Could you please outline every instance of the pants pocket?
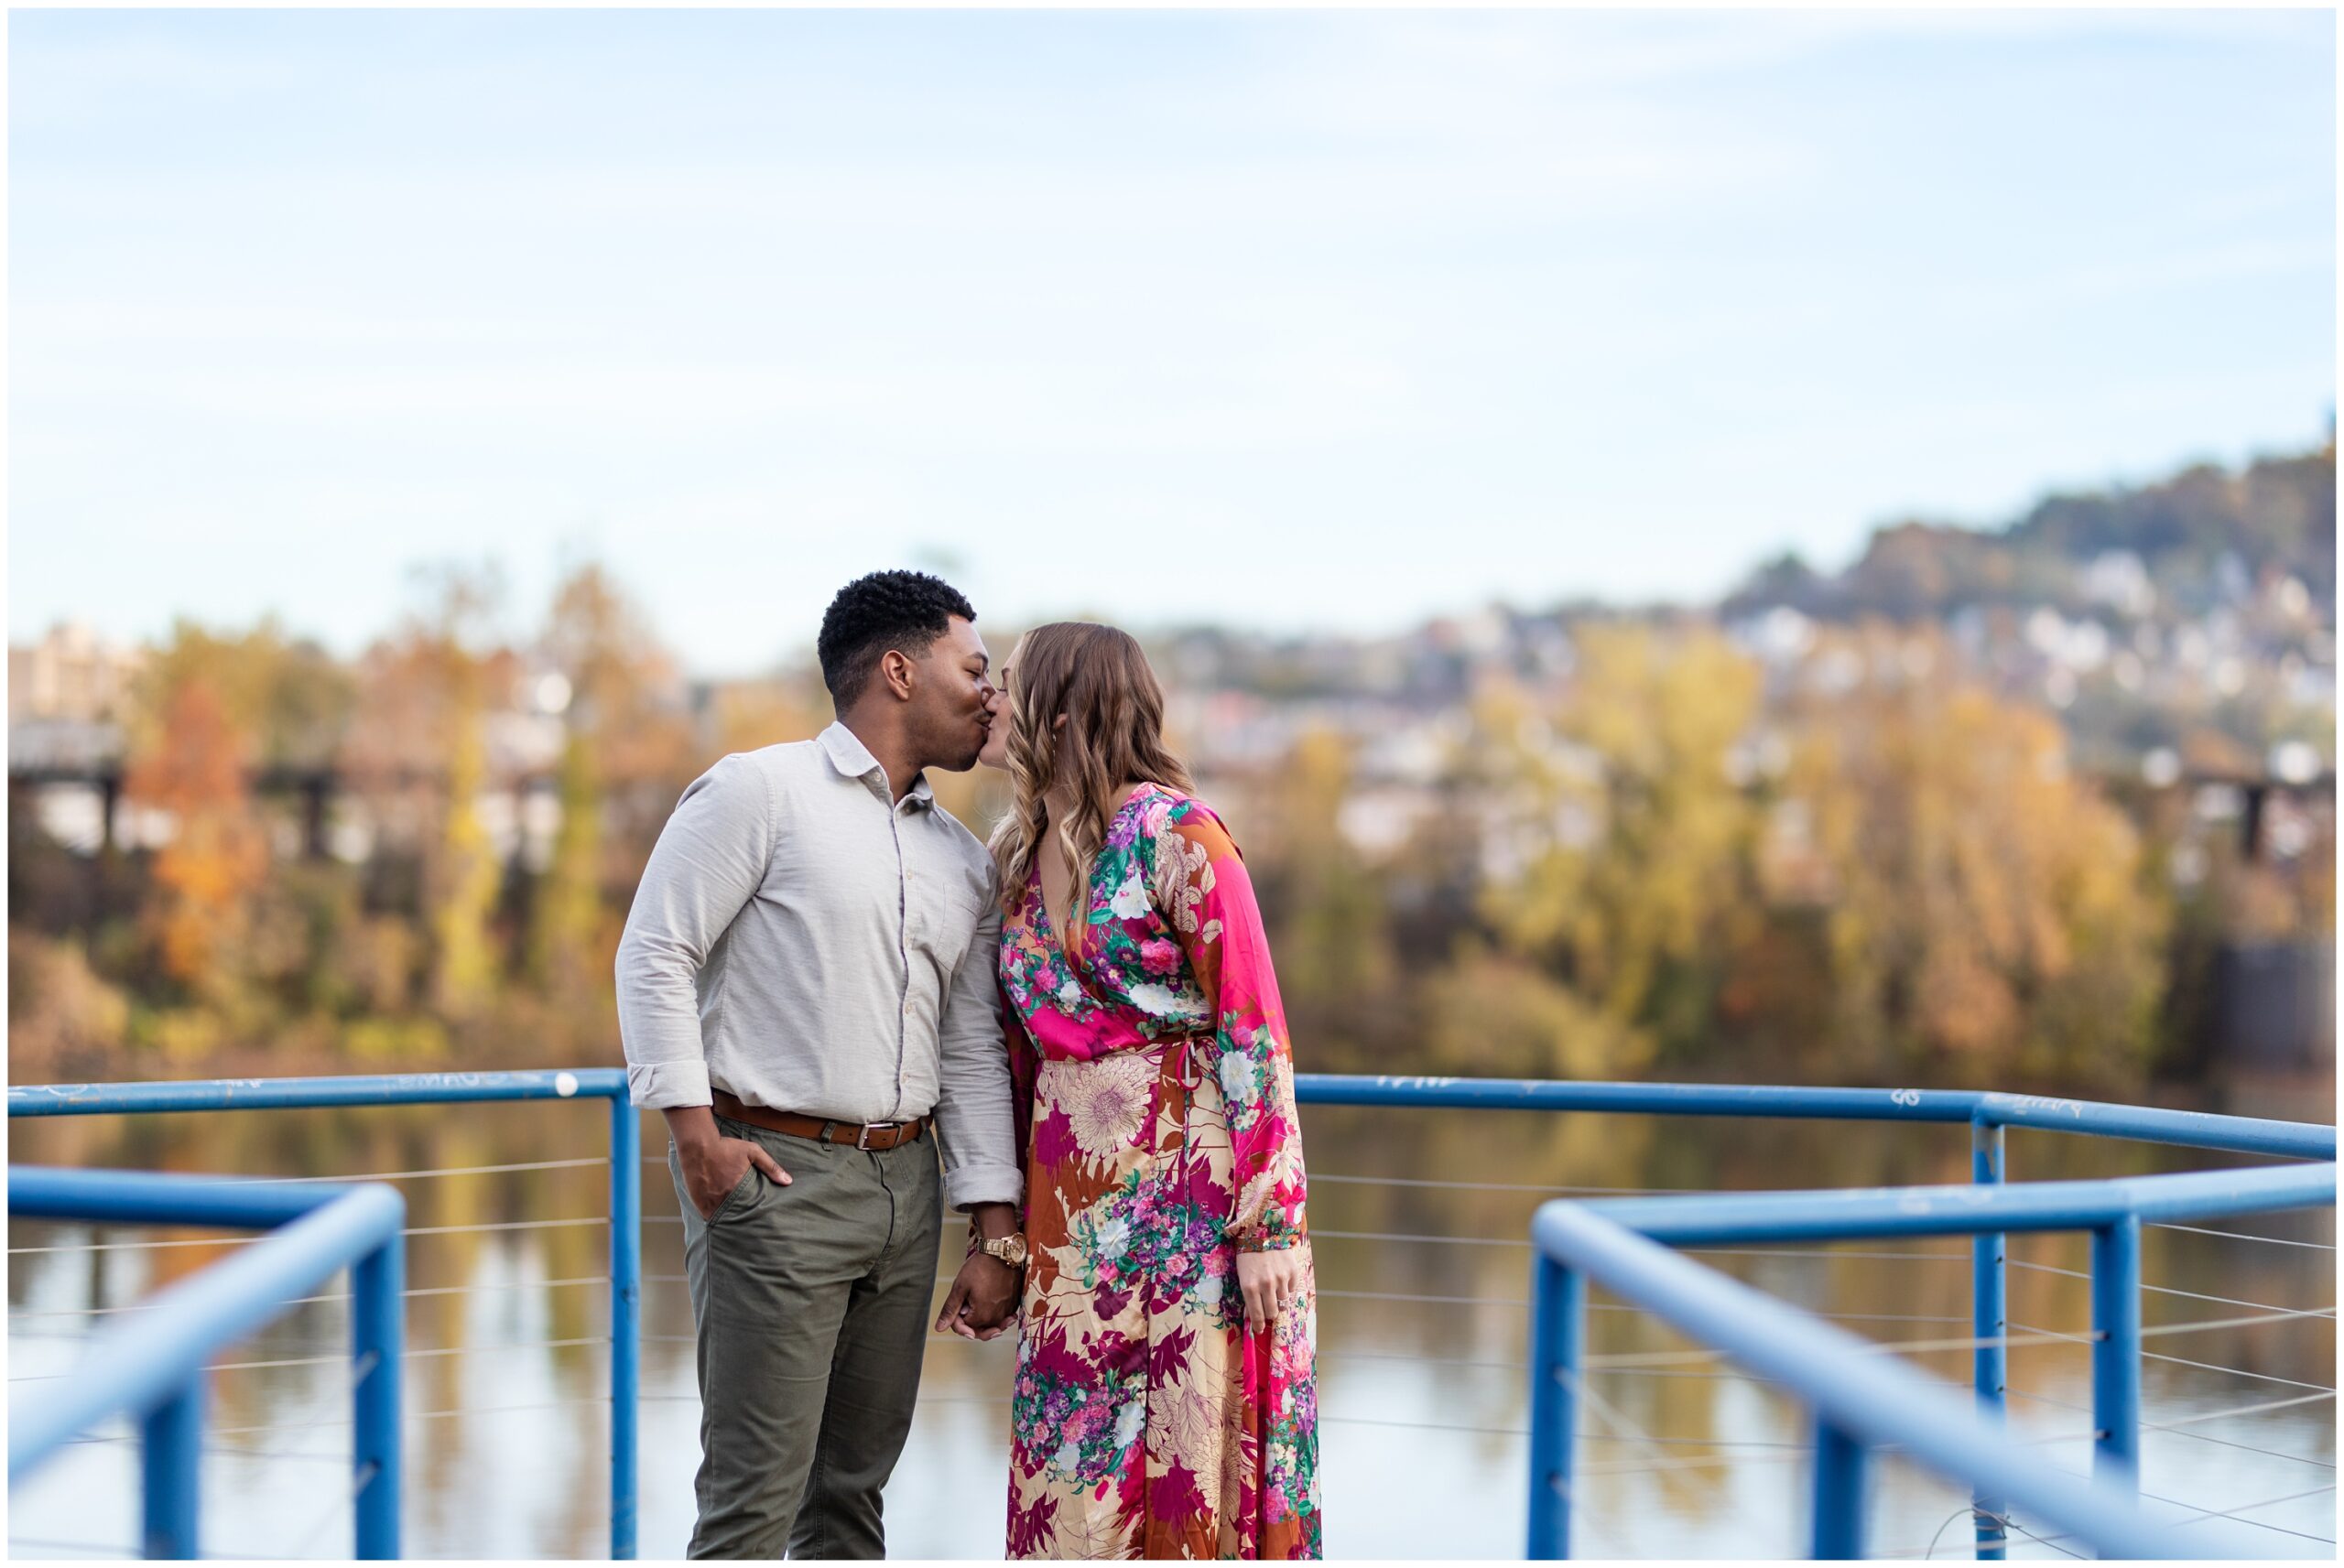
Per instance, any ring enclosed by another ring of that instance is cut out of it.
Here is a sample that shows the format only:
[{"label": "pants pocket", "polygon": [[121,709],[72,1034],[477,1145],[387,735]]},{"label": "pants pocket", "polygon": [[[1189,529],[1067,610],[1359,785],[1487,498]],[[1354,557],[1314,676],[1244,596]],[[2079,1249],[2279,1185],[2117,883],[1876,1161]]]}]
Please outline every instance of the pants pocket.
[{"label": "pants pocket", "polygon": [[716,1209],[708,1218],[707,1224],[713,1225],[721,1221],[736,1207],[744,1195],[753,1191],[763,1175],[754,1162],[751,1161],[740,1180],[728,1192]]}]

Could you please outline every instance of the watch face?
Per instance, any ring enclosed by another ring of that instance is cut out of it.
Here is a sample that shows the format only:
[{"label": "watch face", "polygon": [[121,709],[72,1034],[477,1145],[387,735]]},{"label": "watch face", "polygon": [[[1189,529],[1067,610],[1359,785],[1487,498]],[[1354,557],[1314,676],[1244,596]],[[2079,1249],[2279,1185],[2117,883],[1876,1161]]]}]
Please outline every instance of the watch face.
[{"label": "watch face", "polygon": [[1021,1267],[1026,1260],[1026,1248],[1023,1235],[1013,1235],[988,1244],[986,1249],[1011,1267]]}]

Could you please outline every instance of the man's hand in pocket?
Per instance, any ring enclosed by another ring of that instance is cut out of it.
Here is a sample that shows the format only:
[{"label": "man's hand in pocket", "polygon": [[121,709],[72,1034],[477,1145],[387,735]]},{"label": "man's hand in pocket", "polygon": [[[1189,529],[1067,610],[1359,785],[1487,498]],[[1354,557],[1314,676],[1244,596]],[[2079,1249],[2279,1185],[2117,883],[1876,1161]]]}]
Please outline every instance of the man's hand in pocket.
[{"label": "man's hand in pocket", "polygon": [[763,1146],[752,1141],[726,1136],[717,1131],[712,1119],[702,1107],[703,1132],[695,1129],[688,1135],[676,1125],[679,1119],[671,1114],[669,1119],[688,1194],[703,1222],[712,1217],[726,1197],[753,1164],[778,1185],[788,1185],[792,1178]]}]

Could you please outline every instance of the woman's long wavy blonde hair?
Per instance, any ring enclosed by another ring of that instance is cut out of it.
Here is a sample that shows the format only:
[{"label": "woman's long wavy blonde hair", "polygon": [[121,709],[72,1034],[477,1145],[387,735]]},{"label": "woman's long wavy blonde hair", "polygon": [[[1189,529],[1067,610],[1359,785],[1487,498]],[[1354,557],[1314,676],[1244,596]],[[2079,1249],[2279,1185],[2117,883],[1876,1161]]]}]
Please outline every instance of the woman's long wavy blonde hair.
[{"label": "woman's long wavy blonde hair", "polygon": [[1000,876],[1004,914],[1015,909],[1033,868],[1048,822],[1047,798],[1064,769],[1074,784],[1075,811],[1057,827],[1080,897],[1126,784],[1143,781],[1193,794],[1187,768],[1162,742],[1163,692],[1136,640],[1111,625],[1069,622],[1036,626],[1019,643],[1004,676],[1012,726],[1005,752],[1014,789],[1013,806],[993,830],[990,845]]}]

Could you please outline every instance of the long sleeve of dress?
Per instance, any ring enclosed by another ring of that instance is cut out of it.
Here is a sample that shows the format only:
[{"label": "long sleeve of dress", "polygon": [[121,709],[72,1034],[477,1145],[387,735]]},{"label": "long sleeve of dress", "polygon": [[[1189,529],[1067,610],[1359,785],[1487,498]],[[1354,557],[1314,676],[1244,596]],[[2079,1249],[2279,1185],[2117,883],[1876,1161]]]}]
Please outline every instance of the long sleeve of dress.
[{"label": "long sleeve of dress", "polygon": [[1210,810],[1191,800],[1174,811],[1156,838],[1154,890],[1215,1022],[1217,1070],[1232,1144],[1232,1203],[1227,1234],[1240,1250],[1261,1251],[1287,1248],[1303,1238],[1306,1185],[1288,1033],[1274,974],[1265,929],[1247,871],[1232,839]]}]

